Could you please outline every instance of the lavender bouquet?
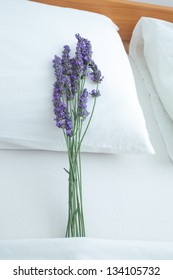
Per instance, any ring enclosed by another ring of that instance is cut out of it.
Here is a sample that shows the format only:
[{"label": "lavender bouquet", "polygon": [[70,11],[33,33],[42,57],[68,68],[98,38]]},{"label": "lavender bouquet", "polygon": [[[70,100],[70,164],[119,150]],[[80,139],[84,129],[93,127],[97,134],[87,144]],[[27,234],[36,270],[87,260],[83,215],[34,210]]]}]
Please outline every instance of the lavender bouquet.
[{"label": "lavender bouquet", "polygon": [[[69,165],[68,170],[64,168],[68,175],[68,206],[68,220],[66,233],[66,237],[85,237],[85,229],[82,199],[82,179],[81,156],[81,145],[90,124],[94,111],[97,97],[100,96],[100,92],[98,88],[99,83],[102,81],[103,77],[100,71],[95,63],[92,59],[92,47],[90,41],[82,37],[78,34],[75,35],[77,42],[75,55],[72,59],[70,56],[70,47],[66,44],[62,52],[62,57],[54,56],[53,63],[54,72],[56,77],[56,82],[54,83],[53,100],[55,118],[56,126],[62,129],[64,136],[67,148]],[[90,78],[95,84],[95,88],[89,93],[85,85],[86,78]],[[87,110],[87,102],[90,95],[94,99],[90,114]],[[85,127],[83,127],[83,122],[88,118],[88,120]]]}]

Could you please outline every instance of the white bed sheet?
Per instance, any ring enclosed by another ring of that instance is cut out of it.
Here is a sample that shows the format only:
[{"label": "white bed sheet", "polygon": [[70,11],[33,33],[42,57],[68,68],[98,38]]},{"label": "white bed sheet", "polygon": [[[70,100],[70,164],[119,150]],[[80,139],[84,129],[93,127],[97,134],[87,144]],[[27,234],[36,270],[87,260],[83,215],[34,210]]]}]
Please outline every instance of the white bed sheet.
[{"label": "white bed sheet", "polygon": [[172,260],[173,256],[173,242],[162,242],[140,241],[133,241],[111,240],[102,239],[84,238],[62,238],[60,239],[40,239],[20,240],[0,241],[0,251],[1,249],[0,259],[5,260],[9,259],[11,260],[15,259],[20,260],[28,260],[32,259],[37,260],[60,260],[88,260],[92,259],[97,260],[109,259],[118,260],[126,259],[131,260],[146,260],[161,260],[165,259],[168,260]]},{"label": "white bed sheet", "polygon": [[[118,240],[133,245],[133,241],[146,242],[168,242],[173,253],[173,247],[171,242],[173,242],[173,206],[172,202],[173,192],[173,165],[168,156],[158,127],[152,111],[151,104],[142,79],[133,62],[131,61],[132,68],[135,74],[136,85],[139,93],[139,99],[143,109],[151,142],[156,152],[156,155],[122,155],[100,154],[83,154],[83,190],[86,232],[89,238]],[[66,153],[44,151],[18,150],[0,150],[0,176],[1,180],[0,189],[0,233],[1,245],[9,243],[3,243],[4,239],[11,244],[14,240],[31,239],[45,239],[60,238],[64,237],[67,219],[67,177],[62,167],[67,167],[67,160]],[[170,254],[163,250],[163,258],[170,258]],[[1,253],[0,258],[3,257]]]}]

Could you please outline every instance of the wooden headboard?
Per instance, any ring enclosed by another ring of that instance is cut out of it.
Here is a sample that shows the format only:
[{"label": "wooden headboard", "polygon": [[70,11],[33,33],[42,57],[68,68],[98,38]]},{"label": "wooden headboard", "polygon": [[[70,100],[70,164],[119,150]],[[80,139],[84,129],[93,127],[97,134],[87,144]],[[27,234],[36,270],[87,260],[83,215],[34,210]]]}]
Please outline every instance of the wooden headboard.
[{"label": "wooden headboard", "polygon": [[130,40],[134,27],[139,19],[143,16],[152,17],[161,19],[173,22],[173,8],[169,7],[142,3],[137,2],[133,2],[126,0],[34,0],[32,1],[48,4],[64,7],[76,8],[77,9],[86,10],[103,14],[110,18],[119,26],[120,30],[119,32],[122,39],[127,44]]}]

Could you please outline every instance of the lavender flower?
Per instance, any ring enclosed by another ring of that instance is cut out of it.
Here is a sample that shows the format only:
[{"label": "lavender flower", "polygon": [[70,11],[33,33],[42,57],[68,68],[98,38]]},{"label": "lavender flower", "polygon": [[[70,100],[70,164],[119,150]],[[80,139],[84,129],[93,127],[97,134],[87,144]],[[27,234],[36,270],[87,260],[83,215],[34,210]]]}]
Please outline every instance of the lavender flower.
[{"label": "lavender flower", "polygon": [[70,48],[67,44],[66,46],[65,44],[64,49],[62,53],[62,58],[63,74],[66,75],[70,75],[71,73],[71,69],[70,54]]},{"label": "lavender flower", "polygon": [[83,61],[81,59],[73,58],[72,57],[71,62],[72,72],[70,76],[71,82],[71,88],[73,96],[75,96],[76,93],[79,92],[80,88],[80,84],[81,78],[83,74]]},{"label": "lavender flower", "polygon": [[71,70],[70,57],[69,55],[70,49],[68,46],[64,46],[64,50],[62,54],[62,58],[55,56],[53,60],[53,66],[57,80],[56,81],[56,86],[62,94],[66,95],[67,99],[73,99],[73,97],[71,87],[71,82],[70,78]]},{"label": "lavender flower", "polygon": [[56,125],[57,127],[65,129],[66,135],[68,136],[72,136],[73,134],[73,130],[72,119],[69,112],[66,104],[62,102],[62,95],[59,91],[57,87],[57,84],[55,83],[54,87],[53,102],[54,106],[54,110]]},{"label": "lavender flower", "polygon": [[94,90],[96,89],[93,89],[90,94],[91,94],[92,97],[97,97],[101,95],[99,90],[98,89]]},{"label": "lavender flower", "polygon": [[89,115],[89,111],[88,113],[87,108],[88,95],[89,95],[87,90],[86,87],[80,95],[79,101],[78,104],[78,115],[83,118],[83,120]]},{"label": "lavender flower", "polygon": [[[56,81],[54,84],[53,95],[53,102],[56,127],[63,129],[67,147],[69,164],[68,170],[64,168],[64,170],[68,173],[69,179],[68,185],[69,193],[69,199],[68,220],[66,233],[66,237],[70,237],[85,236],[85,228],[82,201],[82,187],[81,156],[80,158],[81,145],[91,122],[96,104],[96,97],[100,96],[100,92],[98,88],[99,83],[103,80],[103,76],[95,63],[92,59],[92,47],[90,41],[82,37],[78,34],[76,34],[77,43],[76,48],[75,55],[72,59],[70,56],[70,47],[67,45],[64,46],[61,57],[55,55],[53,61],[53,65]],[[96,83],[96,89],[93,89],[90,94],[94,99],[93,105],[90,114],[87,109],[89,95],[88,91],[85,87],[85,82],[87,78],[91,78],[92,81]],[[89,116],[86,126],[83,128],[83,121],[87,118],[88,114]]]},{"label": "lavender flower", "polygon": [[76,57],[82,59],[84,65],[88,65],[90,63],[92,55],[92,47],[90,41],[84,38],[83,38],[78,34],[75,35],[75,36],[77,39],[78,40],[76,48]]},{"label": "lavender flower", "polygon": [[[70,47],[67,45],[64,46],[62,53],[62,57],[54,56],[53,63],[54,72],[56,77],[56,81],[54,85],[53,100],[56,126],[64,129],[67,136],[73,136],[74,130],[76,126],[74,122],[76,121],[76,116],[81,117],[83,121],[89,114],[87,110],[87,104],[89,95],[87,90],[84,86],[84,82],[88,75],[88,70],[91,69],[90,77],[93,82],[99,83],[104,79],[100,71],[97,66],[92,59],[92,47],[90,41],[82,37],[78,34],[75,35],[77,42],[75,55],[72,59],[70,56]],[[91,90],[91,96],[96,97],[100,96],[100,90]],[[78,99],[77,103],[74,101],[77,97]],[[77,104],[76,108],[74,104]]]},{"label": "lavender flower", "polygon": [[101,73],[101,72],[98,68],[94,61],[91,61],[89,65],[89,66],[92,70],[91,74],[90,72],[91,80],[97,83],[100,83],[103,79],[104,78]]},{"label": "lavender flower", "polygon": [[52,60],[54,71],[56,77],[59,78],[59,75],[62,75],[62,69],[63,71],[61,61],[62,61],[61,58],[56,55],[55,55],[53,60]]}]

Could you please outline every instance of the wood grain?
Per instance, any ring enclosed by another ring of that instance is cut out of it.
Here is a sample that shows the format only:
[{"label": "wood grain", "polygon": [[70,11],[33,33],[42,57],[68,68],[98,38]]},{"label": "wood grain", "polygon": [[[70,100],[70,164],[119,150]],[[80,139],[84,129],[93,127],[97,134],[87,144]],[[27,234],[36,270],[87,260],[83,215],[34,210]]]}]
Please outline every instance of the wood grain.
[{"label": "wood grain", "polygon": [[173,8],[169,7],[142,3],[137,2],[133,2],[125,0],[33,0],[33,1],[57,6],[74,8],[84,10],[86,10],[103,14],[109,17],[119,26],[120,30],[119,32],[123,41],[126,41],[126,43],[130,40],[133,29],[139,19],[143,16],[152,17],[161,19],[173,22]]}]

